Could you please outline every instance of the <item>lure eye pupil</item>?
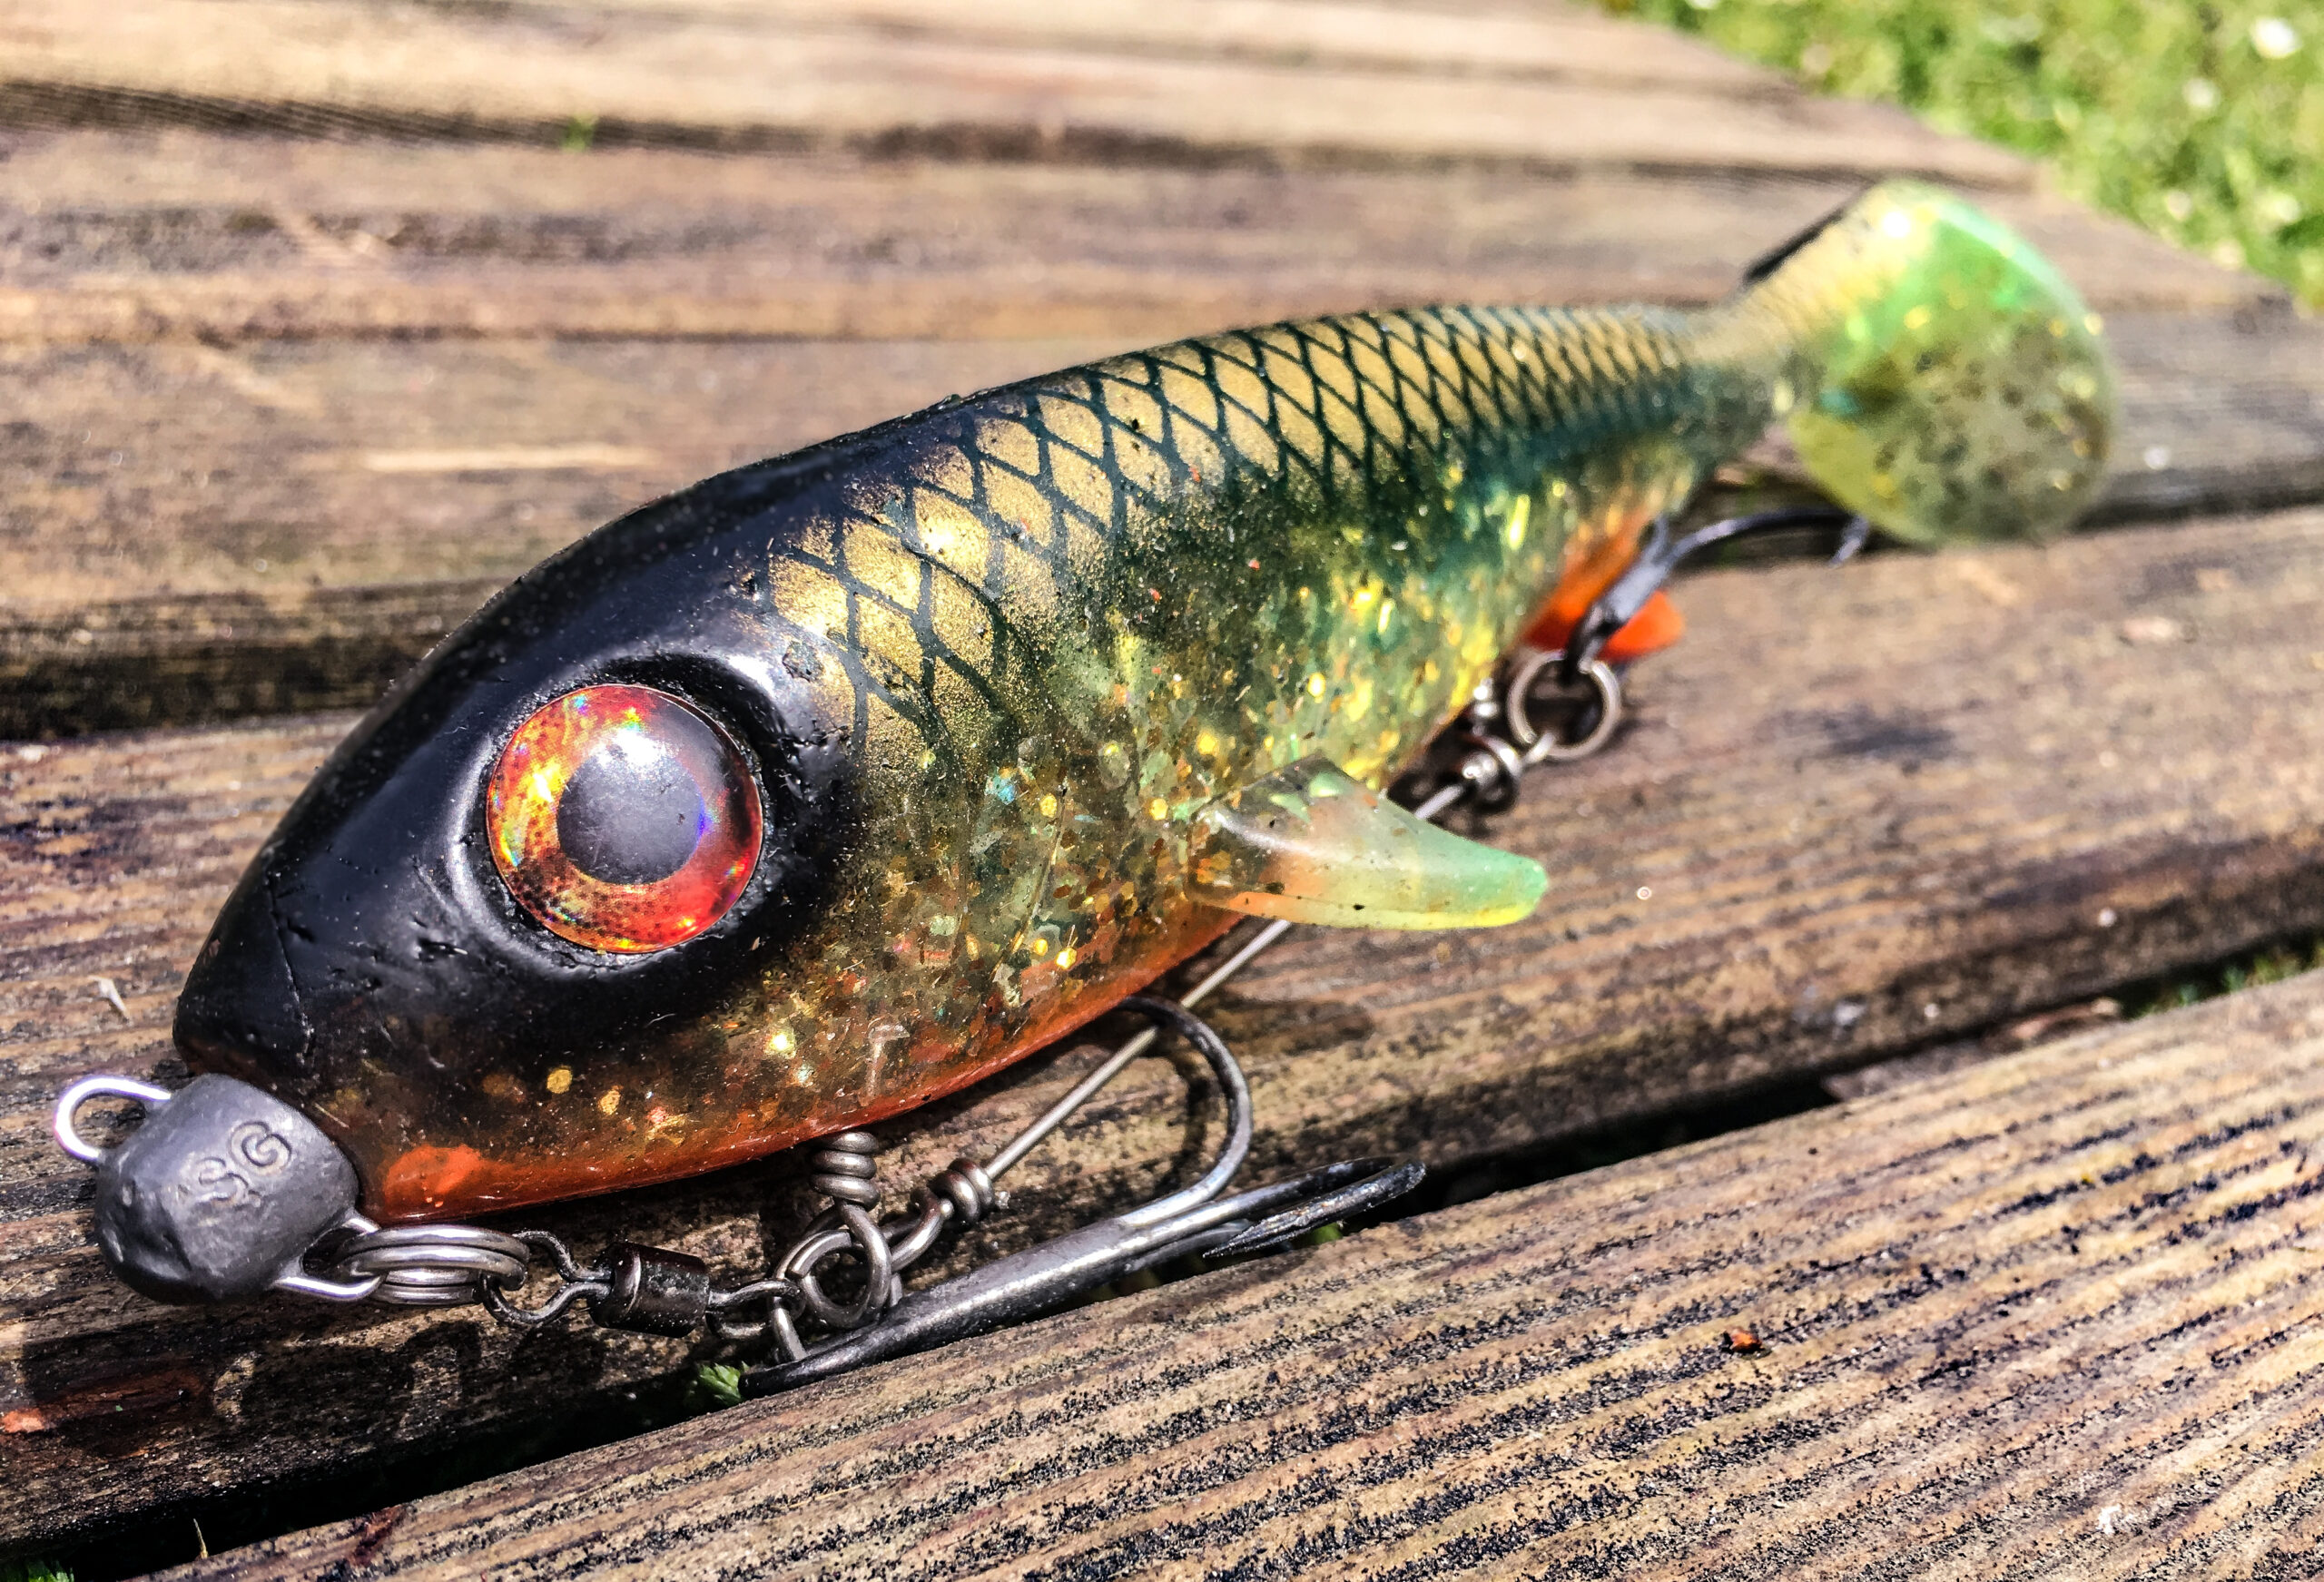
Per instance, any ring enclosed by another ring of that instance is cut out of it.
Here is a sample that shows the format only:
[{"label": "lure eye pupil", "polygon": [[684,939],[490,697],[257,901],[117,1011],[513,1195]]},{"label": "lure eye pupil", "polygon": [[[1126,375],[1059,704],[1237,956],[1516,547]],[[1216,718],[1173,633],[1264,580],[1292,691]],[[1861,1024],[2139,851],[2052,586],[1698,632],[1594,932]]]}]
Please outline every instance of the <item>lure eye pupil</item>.
[{"label": "lure eye pupil", "polygon": [[677,872],[693,857],[708,820],[700,790],[685,768],[665,751],[608,746],[588,758],[568,781],[556,811],[556,830],[565,853],[582,872],[610,884],[638,885],[658,882]]}]

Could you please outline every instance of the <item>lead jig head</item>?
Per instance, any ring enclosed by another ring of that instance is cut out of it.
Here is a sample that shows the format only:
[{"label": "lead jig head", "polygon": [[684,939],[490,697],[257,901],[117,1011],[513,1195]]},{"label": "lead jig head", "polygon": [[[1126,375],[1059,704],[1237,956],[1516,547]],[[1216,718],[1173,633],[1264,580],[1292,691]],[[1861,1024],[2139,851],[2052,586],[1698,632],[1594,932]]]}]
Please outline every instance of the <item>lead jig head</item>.
[{"label": "lead jig head", "polygon": [[[377,1228],[356,1210],[359,1184],[346,1155],[302,1114],[240,1079],[212,1073],[176,1092],[116,1076],[94,1076],[72,1085],[59,1098],[52,1125],[63,1151],[96,1169],[95,1217],[98,1243],[108,1264],[127,1285],[158,1300],[178,1303],[236,1302],[276,1292],[353,1302],[373,1294],[379,1279],[332,1280],[308,1273],[303,1258],[328,1232]],[[101,1097],[127,1098],[144,1106],[145,1121],[122,1143],[108,1149],[92,1143],[76,1130],[75,1115],[84,1103]]]}]

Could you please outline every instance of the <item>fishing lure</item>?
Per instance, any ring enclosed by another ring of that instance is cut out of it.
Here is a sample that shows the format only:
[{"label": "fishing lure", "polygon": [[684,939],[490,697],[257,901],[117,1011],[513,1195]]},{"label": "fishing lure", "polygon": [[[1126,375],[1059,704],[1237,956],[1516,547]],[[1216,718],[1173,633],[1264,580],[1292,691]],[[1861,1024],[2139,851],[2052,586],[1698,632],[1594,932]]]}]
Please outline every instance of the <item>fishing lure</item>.
[{"label": "fishing lure", "polygon": [[[1706,310],[1443,308],[1348,315],[1196,339],[1008,386],[708,480],[604,527],[522,577],[438,648],[335,752],[251,866],[195,959],[174,1033],[199,1079],[137,1134],[151,1180],[110,1164],[97,1209],[106,1254],[142,1289],[177,1298],[338,1287],[298,1261],[333,1225],[438,1221],[694,1174],[880,1119],[971,1083],[1112,1008],[1246,917],[1360,928],[1491,927],[1529,915],[1548,880],[1541,864],[1443,831],[1381,795],[1529,632],[1546,649],[1603,612],[1664,516],[1779,418],[1819,485],[1846,508],[1914,543],[2051,533],[2088,501],[2104,460],[2113,397],[2094,319],[2047,264],[1992,219],[1935,189],[1879,186],[1756,270],[1730,300]],[[1672,611],[1618,599],[1633,651],[1674,636]],[[259,1158],[281,1154],[308,1174],[286,1192]]]}]

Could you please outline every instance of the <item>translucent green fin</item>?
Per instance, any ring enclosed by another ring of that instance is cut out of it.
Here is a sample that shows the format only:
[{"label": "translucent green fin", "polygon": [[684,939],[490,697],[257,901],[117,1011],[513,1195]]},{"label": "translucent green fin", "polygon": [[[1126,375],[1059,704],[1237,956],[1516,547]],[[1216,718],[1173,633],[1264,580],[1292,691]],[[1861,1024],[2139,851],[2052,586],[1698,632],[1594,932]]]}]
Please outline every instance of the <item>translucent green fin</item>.
[{"label": "translucent green fin", "polygon": [[2100,321],[2047,260],[2000,222],[1957,198],[1922,183],[1896,180],[1876,187],[1788,253],[1734,304],[1735,321],[1779,318],[1793,337],[1792,375],[1777,395],[1802,461],[1830,496],[1896,536],[1920,543],[2049,536],[2069,525],[2098,488],[2115,422],[2114,378],[2099,337]]},{"label": "translucent green fin", "polygon": [[1532,912],[1548,885],[1546,871],[1534,860],[1459,837],[1421,820],[1367,789],[1324,758],[1303,761],[1207,805],[1196,815],[1196,898],[1210,904],[1246,914],[1329,926],[1399,929],[1427,929],[1496,926],[1521,919]]}]

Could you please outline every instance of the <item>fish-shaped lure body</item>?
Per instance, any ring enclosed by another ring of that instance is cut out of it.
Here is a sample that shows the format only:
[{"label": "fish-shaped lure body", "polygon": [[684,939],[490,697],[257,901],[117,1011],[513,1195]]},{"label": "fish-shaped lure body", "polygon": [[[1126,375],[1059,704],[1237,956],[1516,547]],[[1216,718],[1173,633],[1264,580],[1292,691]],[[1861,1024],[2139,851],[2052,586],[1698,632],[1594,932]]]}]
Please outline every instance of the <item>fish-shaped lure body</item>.
[{"label": "fish-shaped lure body", "polygon": [[1019,383],[712,479],[607,526],[526,575],[443,644],[335,754],[256,860],[202,948],[181,1003],[176,1036],[194,1066],[248,1078],[310,1115],[354,1160],[369,1212],[391,1220],[461,1214],[690,1174],[902,1109],[974,1080],[1099,1013],[1251,912],[1404,927],[1507,921],[1540,894],[1537,867],[1399,820],[1372,792],[1413,759],[1551,599],[1586,603],[1633,555],[1640,530],[1781,417],[1826,488],[1890,531],[1916,539],[2048,531],[2085,502],[2102,462],[2112,398],[2093,319],[2024,244],[1956,199],[1894,182],[1860,200],[1706,312],[1464,308],[1351,315],[1202,339]]}]

